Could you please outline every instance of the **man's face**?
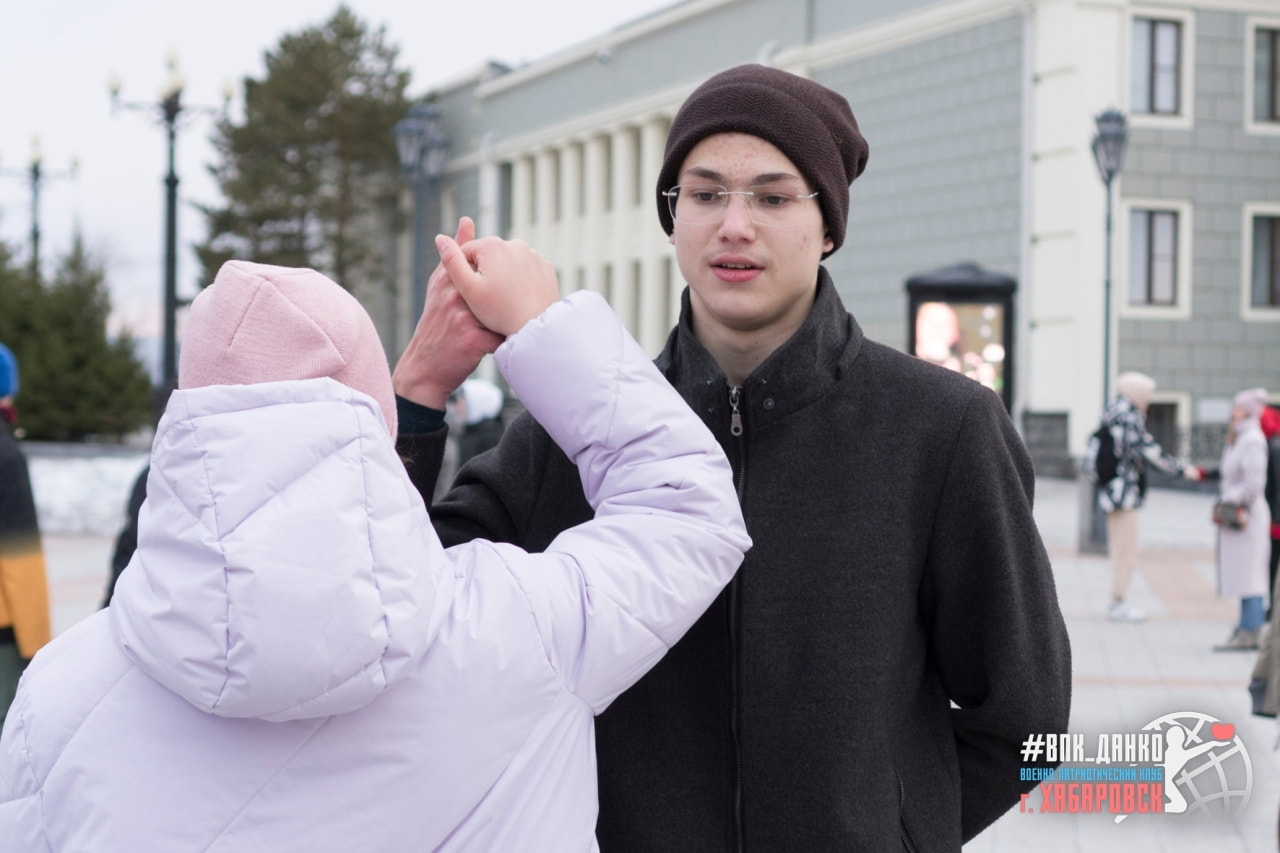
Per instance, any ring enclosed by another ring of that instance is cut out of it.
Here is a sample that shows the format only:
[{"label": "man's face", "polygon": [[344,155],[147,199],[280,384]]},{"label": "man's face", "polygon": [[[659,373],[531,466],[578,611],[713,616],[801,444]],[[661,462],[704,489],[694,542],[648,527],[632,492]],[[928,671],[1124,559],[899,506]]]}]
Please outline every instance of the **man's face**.
[{"label": "man's face", "polygon": [[[772,341],[775,346],[786,340],[802,324],[811,309],[820,259],[834,245],[826,235],[818,199],[794,202],[794,210],[784,221],[760,225],[753,220],[744,196],[731,194],[722,218],[702,225],[675,221],[672,239],[680,269],[689,286],[696,335],[705,342],[709,333],[714,337]],[[734,192],[763,184],[807,195],[815,190],[785,154],[762,138],[740,133],[722,133],[704,138],[688,154],[679,173],[679,184],[720,185]]]}]

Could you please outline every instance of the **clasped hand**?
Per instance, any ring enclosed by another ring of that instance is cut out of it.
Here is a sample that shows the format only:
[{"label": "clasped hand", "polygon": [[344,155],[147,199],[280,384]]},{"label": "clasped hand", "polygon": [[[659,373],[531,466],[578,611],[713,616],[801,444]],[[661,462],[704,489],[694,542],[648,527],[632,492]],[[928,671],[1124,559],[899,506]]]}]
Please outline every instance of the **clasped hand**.
[{"label": "clasped hand", "polygon": [[554,267],[524,242],[490,237],[476,239],[474,223],[469,217],[461,217],[455,239],[440,234],[435,240],[442,260],[428,280],[424,309],[412,336],[392,375],[395,394],[422,405],[444,410],[449,397],[474,370],[484,355],[493,352],[504,340],[560,298]]}]

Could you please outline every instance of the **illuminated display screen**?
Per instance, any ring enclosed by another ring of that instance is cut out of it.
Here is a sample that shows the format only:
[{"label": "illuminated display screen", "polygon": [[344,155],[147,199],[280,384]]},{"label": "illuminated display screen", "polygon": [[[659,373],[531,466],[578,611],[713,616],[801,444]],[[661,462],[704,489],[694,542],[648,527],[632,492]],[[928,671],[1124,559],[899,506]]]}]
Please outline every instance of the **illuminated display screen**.
[{"label": "illuminated display screen", "polygon": [[1003,391],[1006,349],[1003,338],[1004,308],[1000,303],[951,303],[935,301],[921,303],[916,315],[915,348],[916,356],[964,374],[999,393]]}]

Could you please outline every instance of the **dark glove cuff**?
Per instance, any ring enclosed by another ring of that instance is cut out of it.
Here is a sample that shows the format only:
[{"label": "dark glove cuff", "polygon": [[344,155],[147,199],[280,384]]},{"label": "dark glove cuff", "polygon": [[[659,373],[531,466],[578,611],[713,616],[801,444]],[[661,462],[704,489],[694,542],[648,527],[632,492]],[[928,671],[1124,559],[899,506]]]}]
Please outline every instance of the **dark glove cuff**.
[{"label": "dark glove cuff", "polygon": [[420,435],[433,432],[445,424],[445,411],[418,404],[396,394],[395,398],[398,423],[397,431],[399,435],[405,436]]}]

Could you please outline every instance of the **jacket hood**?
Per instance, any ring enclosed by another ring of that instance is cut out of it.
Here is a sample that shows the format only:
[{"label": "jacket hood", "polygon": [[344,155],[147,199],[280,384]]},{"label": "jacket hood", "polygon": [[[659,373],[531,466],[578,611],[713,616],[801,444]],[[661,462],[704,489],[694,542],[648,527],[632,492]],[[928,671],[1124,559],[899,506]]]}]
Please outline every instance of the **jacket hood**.
[{"label": "jacket hood", "polygon": [[361,708],[398,679],[423,654],[445,616],[453,577],[423,504],[404,471],[374,399],[328,378],[239,386],[211,386],[175,392],[157,429],[135,556],[120,578],[110,609],[114,635],[131,659],[154,679],[208,714],[278,721],[338,714]]}]

